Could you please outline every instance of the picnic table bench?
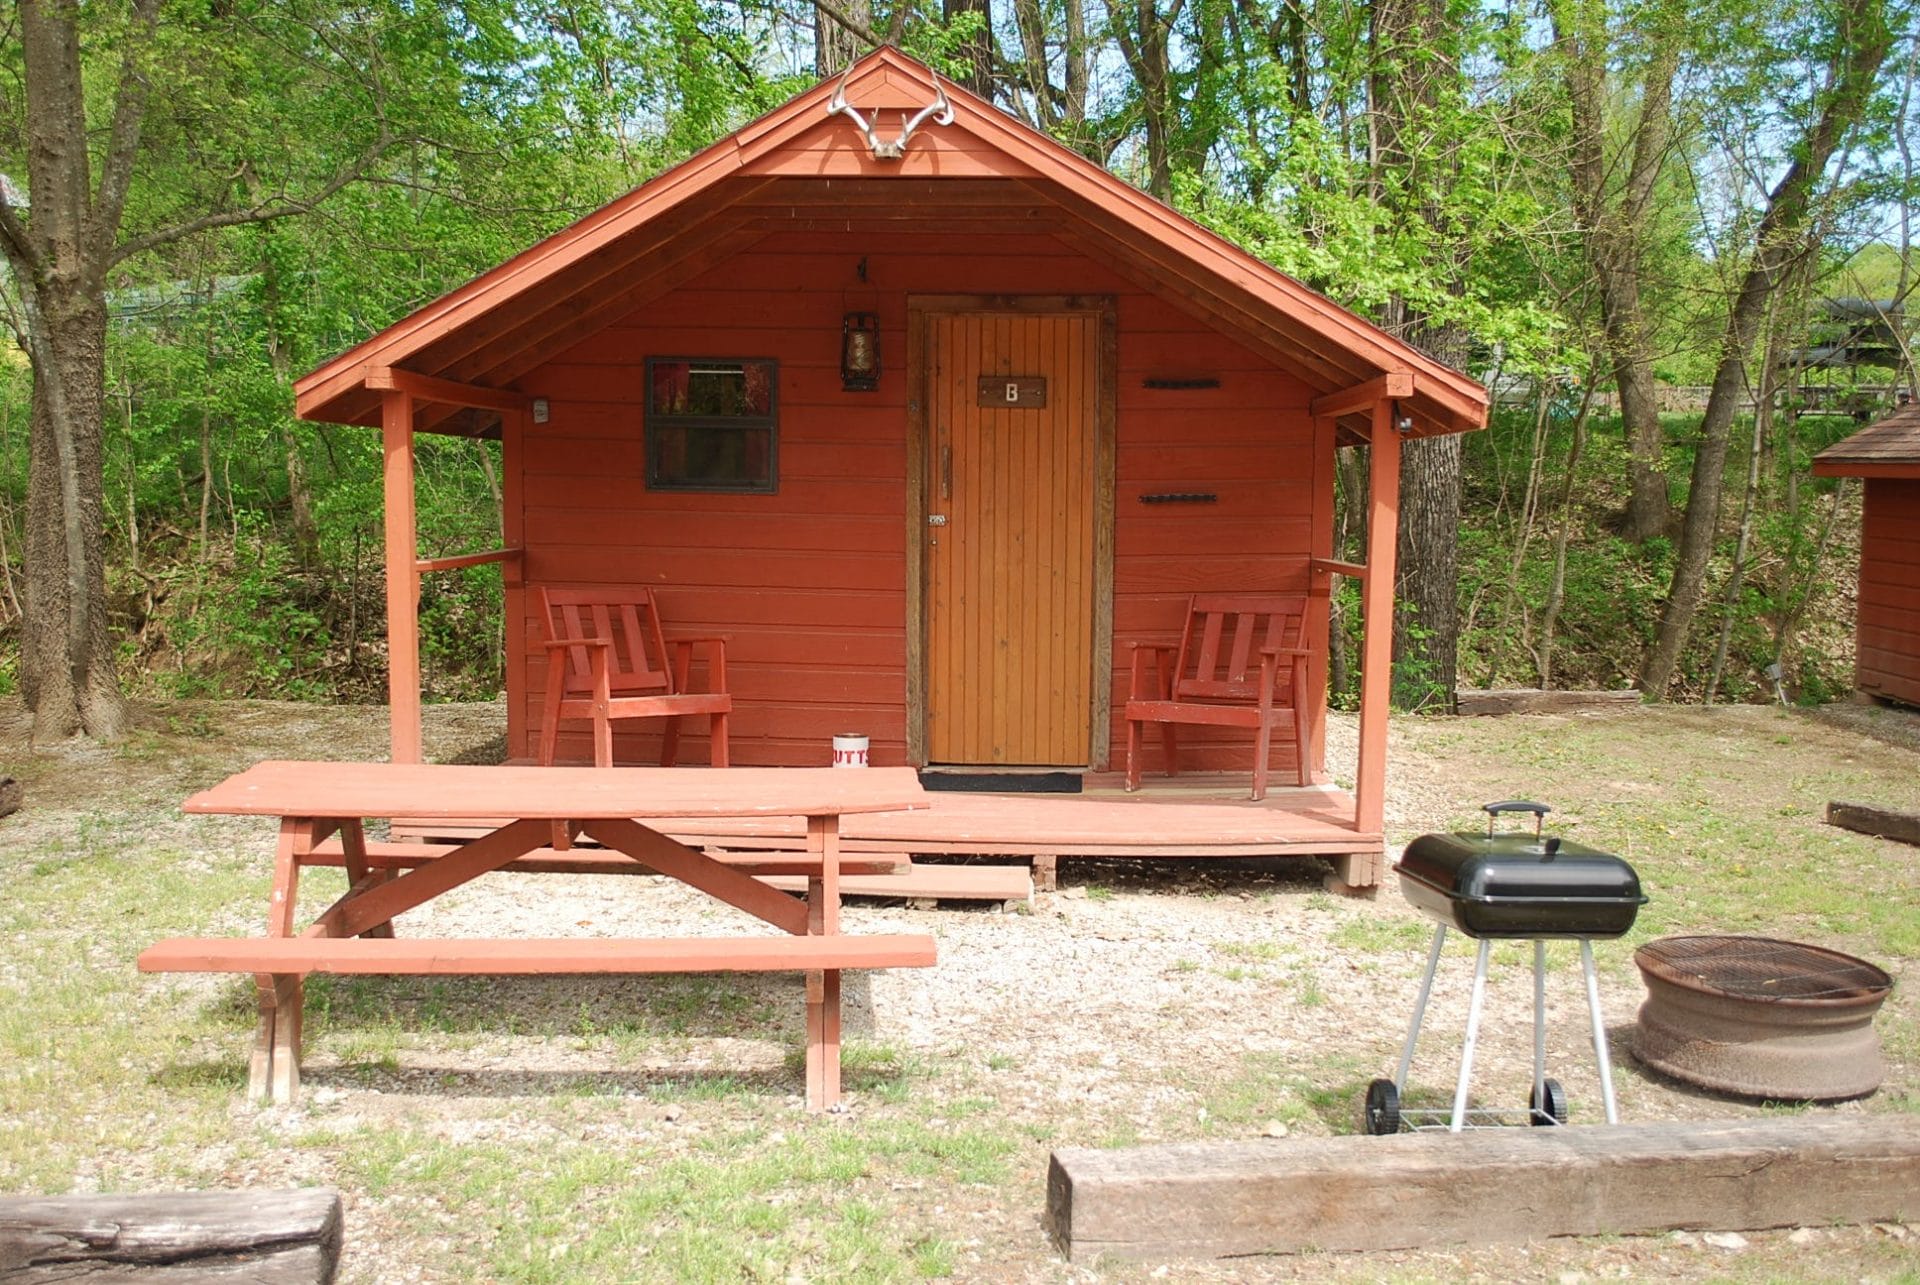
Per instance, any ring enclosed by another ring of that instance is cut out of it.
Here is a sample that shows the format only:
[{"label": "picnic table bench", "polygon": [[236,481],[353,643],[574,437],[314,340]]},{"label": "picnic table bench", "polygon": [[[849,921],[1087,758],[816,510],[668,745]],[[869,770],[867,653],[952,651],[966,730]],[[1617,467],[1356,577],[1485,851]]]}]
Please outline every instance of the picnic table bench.
[{"label": "picnic table bench", "polygon": [[[839,1100],[840,999],[842,970],[933,965],[934,939],[921,934],[853,935],[840,933],[840,875],[893,869],[893,859],[841,858],[838,819],[845,814],[927,806],[912,769],[726,769],[497,767],[269,761],[187,799],[188,813],[272,816],[281,821],[265,938],[171,938],[141,952],[140,970],[254,973],[260,1013],[249,1078],[251,1096],[285,1103],[297,1097],[304,979],[314,973],[439,974],[528,974],[786,971],[806,973],[808,1107],[823,1110]],[[657,873],[679,880],[780,930],[777,936],[397,939],[392,920],[486,873],[498,871]],[[808,826],[806,851],[722,858],[691,848],[647,826],[648,818],[802,816]],[[385,844],[366,839],[368,817],[471,816],[482,812],[504,818],[491,832],[459,845]],[[350,887],[303,930],[295,931],[300,870],[316,865],[344,866]],[[804,901],[759,882],[758,873],[802,874],[808,882]],[[582,834],[602,846],[596,851],[571,846]]]}]

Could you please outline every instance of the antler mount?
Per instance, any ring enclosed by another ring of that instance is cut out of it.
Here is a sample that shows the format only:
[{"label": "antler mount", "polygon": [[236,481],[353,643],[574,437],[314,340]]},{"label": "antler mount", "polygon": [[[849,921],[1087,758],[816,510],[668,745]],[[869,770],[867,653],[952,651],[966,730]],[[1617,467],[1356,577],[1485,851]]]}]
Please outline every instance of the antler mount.
[{"label": "antler mount", "polygon": [[842,75],[828,104],[828,115],[846,114],[860,130],[876,160],[899,160],[903,158],[908,143],[919,128],[930,120],[937,125],[951,124],[955,117],[953,107],[936,80],[935,85],[935,100],[910,118],[902,111],[902,129],[891,142],[881,138],[863,115],[847,101],[845,94],[846,84],[853,67],[851,63]]}]

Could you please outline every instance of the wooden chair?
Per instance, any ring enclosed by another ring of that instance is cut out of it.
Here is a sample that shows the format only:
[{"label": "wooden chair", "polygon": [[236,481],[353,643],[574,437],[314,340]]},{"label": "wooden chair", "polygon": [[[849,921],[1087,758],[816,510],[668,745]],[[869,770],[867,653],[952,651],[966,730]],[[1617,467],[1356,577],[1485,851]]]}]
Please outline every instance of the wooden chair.
[{"label": "wooden chair", "polygon": [[[1160,723],[1168,776],[1178,773],[1176,726],[1184,724],[1255,728],[1257,739],[1250,799],[1261,800],[1266,792],[1271,736],[1278,729],[1292,736],[1298,767],[1298,785],[1310,784],[1306,721],[1301,708],[1305,699],[1308,650],[1302,646],[1305,595],[1198,595],[1192,596],[1178,647],[1134,643],[1131,661],[1129,697],[1124,713],[1127,724],[1126,789],[1139,789],[1141,736],[1146,723]],[[1152,653],[1151,687],[1142,661]]]},{"label": "wooden chair", "polygon": [[[684,715],[711,715],[711,765],[725,768],[729,762],[727,729],[732,700],[726,689],[724,638],[675,639],[671,667],[657,607],[650,588],[581,590],[539,589],[548,664],[544,722],[541,732],[539,763],[552,764],[561,719],[591,719],[593,726],[595,766],[612,766],[612,722],[623,719],[665,717],[661,765],[672,766],[677,758],[679,718]],[[704,644],[709,692],[687,691],[694,645]]]}]

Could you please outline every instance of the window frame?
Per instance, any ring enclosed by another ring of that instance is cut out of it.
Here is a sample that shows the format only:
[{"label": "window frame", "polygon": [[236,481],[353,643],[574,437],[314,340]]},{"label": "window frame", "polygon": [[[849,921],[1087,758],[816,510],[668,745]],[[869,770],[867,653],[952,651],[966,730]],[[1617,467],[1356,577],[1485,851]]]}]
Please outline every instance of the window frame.
[{"label": "window frame", "polygon": [[[780,361],[772,357],[658,355],[643,359],[643,482],[648,491],[720,494],[778,494],[779,486]],[[658,447],[661,432],[672,431],[766,432],[768,441],[766,479],[740,484],[667,481],[660,480]],[[748,366],[763,365],[769,369],[767,411],[758,415],[721,415],[679,414],[655,411],[655,371],[660,365],[739,366],[743,373]]]}]

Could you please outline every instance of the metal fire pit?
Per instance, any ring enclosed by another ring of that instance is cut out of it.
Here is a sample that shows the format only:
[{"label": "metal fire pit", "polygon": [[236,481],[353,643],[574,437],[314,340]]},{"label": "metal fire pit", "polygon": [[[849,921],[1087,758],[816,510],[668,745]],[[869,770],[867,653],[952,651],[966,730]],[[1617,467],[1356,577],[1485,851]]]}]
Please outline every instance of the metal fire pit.
[{"label": "metal fire pit", "polygon": [[1760,937],[1716,935],[1663,938],[1641,947],[1634,956],[1648,990],[1631,1050],[1638,1061],[1677,1079],[1730,1094],[1770,1099],[1822,1101],[1862,1096],[1874,1092],[1885,1075],[1881,1047],[1870,1022],[1893,986],[1890,975],[1865,961],[1821,947]]}]

